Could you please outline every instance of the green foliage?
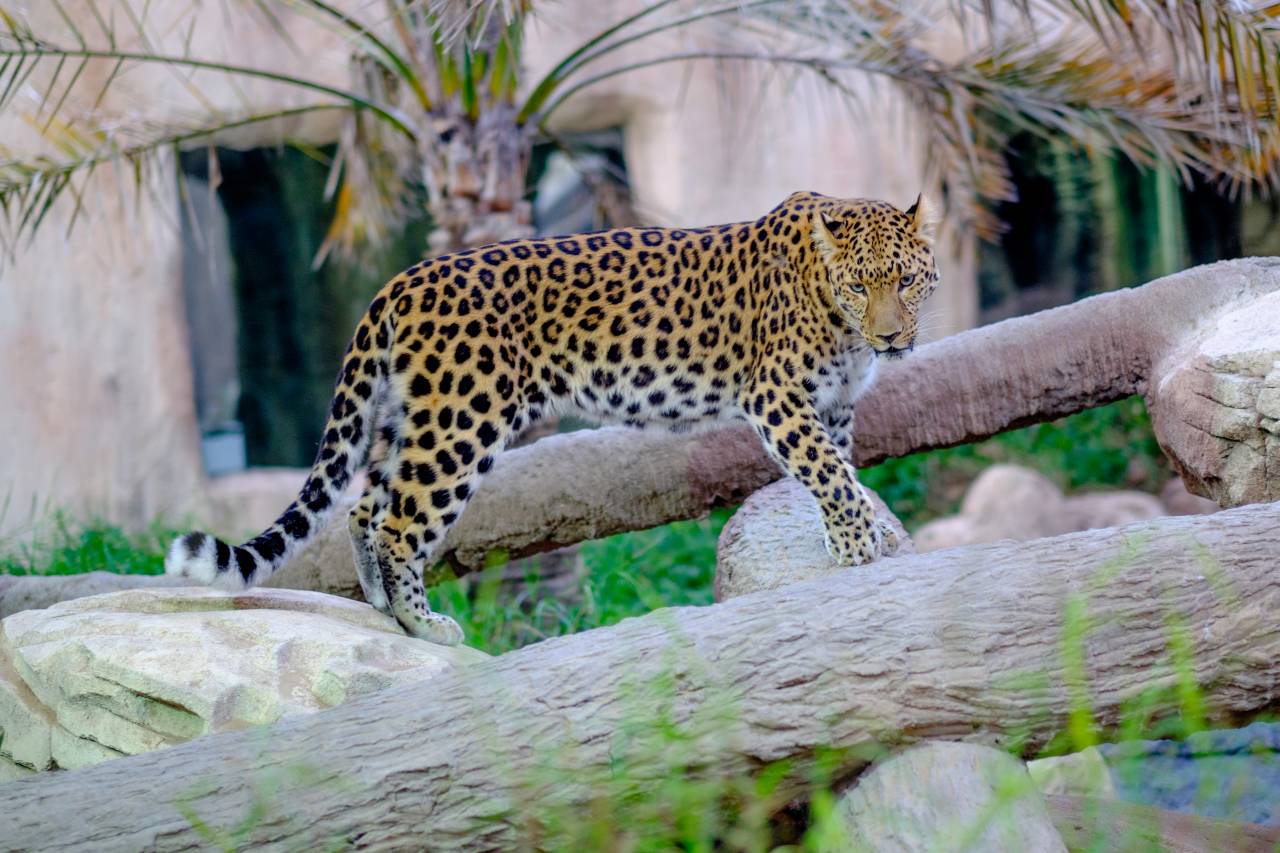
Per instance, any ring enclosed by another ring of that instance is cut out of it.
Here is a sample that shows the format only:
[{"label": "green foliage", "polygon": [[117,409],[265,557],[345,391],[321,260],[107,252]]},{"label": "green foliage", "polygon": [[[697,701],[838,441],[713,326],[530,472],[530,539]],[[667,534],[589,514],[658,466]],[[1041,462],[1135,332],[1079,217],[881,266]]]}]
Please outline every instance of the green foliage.
[{"label": "green foliage", "polygon": [[116,526],[96,521],[81,523],[70,522],[63,514],[57,514],[41,526],[34,537],[21,541],[0,541],[0,574],[19,575],[70,575],[99,570],[123,574],[159,575],[163,573],[164,551],[175,533],[157,524],[140,533],[127,533]]},{"label": "green foliage", "polygon": [[530,569],[518,597],[502,584],[503,566],[496,565],[476,575],[440,584],[431,594],[439,609],[455,617],[467,630],[467,642],[495,655],[548,637],[564,635],[611,624],[667,606],[711,604],[716,542],[732,510],[716,509],[705,519],[677,522],[654,529],[618,535],[582,544],[579,549],[587,571],[571,596],[553,596],[540,587],[537,556],[530,561]]}]

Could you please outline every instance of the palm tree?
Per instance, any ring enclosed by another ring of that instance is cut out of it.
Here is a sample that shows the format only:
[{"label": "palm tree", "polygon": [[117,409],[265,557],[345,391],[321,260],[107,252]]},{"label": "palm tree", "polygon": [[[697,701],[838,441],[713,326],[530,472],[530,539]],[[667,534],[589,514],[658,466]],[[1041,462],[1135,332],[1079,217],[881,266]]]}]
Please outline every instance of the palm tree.
[{"label": "palm tree", "polygon": [[[1219,181],[1225,190],[1275,186],[1278,174],[1277,105],[1280,101],[1280,3],[1210,0],[1176,3],[1145,0],[648,0],[568,54],[540,79],[522,87],[521,48],[530,0],[385,0],[382,17],[364,19],[329,0],[288,0],[289,5],[329,25],[352,44],[352,83],[345,89],[293,75],[151,49],[145,14],[110,15],[100,7],[114,0],[81,0],[92,14],[73,17],[59,0],[48,0],[61,16],[59,32],[39,32],[24,15],[0,5],[0,111],[25,111],[49,140],[52,152],[34,157],[0,149],[0,238],[10,247],[37,228],[56,199],[77,192],[98,165],[113,161],[131,162],[137,175],[155,155],[212,141],[243,126],[329,109],[347,114],[331,184],[337,210],[326,248],[347,252],[376,241],[422,206],[434,224],[429,249],[435,252],[525,234],[531,227],[524,181],[531,146],[551,114],[580,91],[604,79],[666,62],[762,63],[814,77],[839,97],[856,103],[855,74],[882,80],[906,96],[925,131],[929,160],[957,217],[988,234],[997,228],[983,203],[1009,197],[1010,187],[1001,153],[1007,135],[1020,130],[1067,138],[1088,151],[1118,152],[1138,163],[1160,165],[1189,181],[1194,174]],[[311,104],[267,113],[205,114],[189,121],[117,121],[94,113],[66,116],[62,106],[94,60],[112,63],[104,89],[135,65],[160,64],[190,75],[215,74],[280,81],[315,95]],[[949,62],[929,48],[948,27],[971,42],[964,58]],[[284,31],[267,0],[223,0],[266,17]],[[640,61],[622,61],[623,49],[643,41],[659,48]],[[698,47],[668,49],[667,35],[696,33]],[[34,101],[16,96],[41,78]],[[132,38],[138,51],[118,46]]]}]

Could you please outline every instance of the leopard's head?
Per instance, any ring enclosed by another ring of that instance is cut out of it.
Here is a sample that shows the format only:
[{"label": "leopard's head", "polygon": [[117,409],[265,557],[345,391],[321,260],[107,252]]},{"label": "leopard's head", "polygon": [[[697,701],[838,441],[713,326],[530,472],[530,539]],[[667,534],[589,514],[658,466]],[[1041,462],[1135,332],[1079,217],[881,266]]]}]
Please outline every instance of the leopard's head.
[{"label": "leopard's head", "polygon": [[902,211],[885,202],[869,200],[829,200],[812,208],[812,237],[822,264],[831,300],[847,325],[858,332],[878,354],[898,356],[913,348],[917,334],[919,308],[938,283],[933,247],[938,223],[937,209],[922,195],[908,210]]}]

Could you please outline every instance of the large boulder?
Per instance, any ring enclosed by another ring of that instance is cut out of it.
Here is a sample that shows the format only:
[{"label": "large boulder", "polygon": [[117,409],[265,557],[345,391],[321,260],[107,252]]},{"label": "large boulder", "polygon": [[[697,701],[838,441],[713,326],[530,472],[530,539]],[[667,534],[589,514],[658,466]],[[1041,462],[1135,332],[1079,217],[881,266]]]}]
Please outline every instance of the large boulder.
[{"label": "large boulder", "polygon": [[942,850],[981,853],[1014,853],[1066,851],[1041,792],[1031,780],[1022,762],[999,750],[974,744],[938,742],[907,749],[862,776],[854,787],[839,798],[836,807],[851,835],[851,849],[873,852]]},{"label": "large boulder", "polygon": [[[718,543],[714,589],[717,602],[754,591],[774,589],[790,584],[828,576],[843,569],[832,560],[826,549],[823,522],[817,503],[801,483],[791,477],[761,488],[751,495],[725,526]],[[876,494],[870,492],[878,517],[889,521],[899,537],[898,555],[913,553],[912,543],[901,523]],[[875,571],[874,564],[859,570]]]},{"label": "large boulder", "polygon": [[1210,498],[1223,507],[1280,499],[1280,410],[1280,292],[1271,292],[1217,316],[1203,325],[1155,368],[1147,395],[1155,435],[1192,492]]},{"label": "large boulder", "polygon": [[1154,496],[1136,491],[1093,492],[1067,497],[1045,476],[1029,468],[1010,464],[998,464],[985,469],[972,484],[964,497],[959,515],[933,521],[920,528],[914,536],[919,553],[1010,539],[1023,541],[1085,530],[1112,527],[1169,514],[1168,509]]},{"label": "large boulder", "polygon": [[466,647],[444,647],[406,636],[394,620],[363,604],[314,592],[260,589],[233,595],[200,588],[178,588],[124,591],[63,602],[43,610],[27,610],[0,621],[0,780],[34,770],[80,767],[107,759],[166,747],[208,733],[246,728],[276,721],[285,715],[317,711],[395,685],[423,682],[451,669],[487,659],[487,655]]}]

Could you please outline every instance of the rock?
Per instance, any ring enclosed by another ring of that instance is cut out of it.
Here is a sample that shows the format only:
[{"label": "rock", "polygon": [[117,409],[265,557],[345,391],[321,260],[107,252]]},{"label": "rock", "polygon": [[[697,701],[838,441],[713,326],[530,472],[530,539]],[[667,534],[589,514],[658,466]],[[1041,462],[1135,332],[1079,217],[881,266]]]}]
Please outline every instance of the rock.
[{"label": "rock", "polygon": [[937,742],[906,750],[864,774],[853,788],[840,796],[836,807],[851,835],[850,849],[873,851],[905,851],[928,850],[1028,853],[1051,853],[1066,850],[1043,798],[1020,761],[997,749],[972,744]]},{"label": "rock", "polygon": [[1280,292],[1264,294],[1237,309],[1219,315],[1182,348],[1157,366],[1147,401],[1156,438],[1192,492],[1212,499],[1220,507],[1280,500],[1280,426]]},{"label": "rock", "polygon": [[74,575],[24,576],[0,575],[0,619],[21,611],[46,608],[65,600],[103,594],[128,589],[146,589],[182,586],[190,582],[184,579],[140,574],[119,574],[103,570]]},{"label": "rock", "polygon": [[[970,486],[961,504],[960,515],[980,522],[983,537],[974,541],[985,542],[1007,539],[1021,540],[1071,532],[1060,513],[1063,494],[1052,481],[1033,469],[1009,464],[998,464],[986,468]],[[1038,531],[1032,536],[1022,535],[1025,530]]]},{"label": "rock", "polygon": [[[756,491],[742,505],[725,526],[719,539],[714,590],[717,601],[752,592],[778,588],[789,584],[830,575],[843,569],[835,564],[826,550],[823,524],[818,506],[806,489],[794,478],[786,478]],[[913,553],[914,549],[905,528],[873,491],[871,495],[879,517],[888,519],[898,533],[900,543],[899,554]],[[875,570],[876,564],[849,570]]]},{"label": "rock", "polygon": [[1177,516],[1207,514],[1219,511],[1219,507],[1212,500],[1191,493],[1180,477],[1174,477],[1167,482],[1159,494],[1159,499],[1167,514]]},{"label": "rock", "polygon": [[1161,517],[1167,514],[1163,505],[1155,496],[1143,492],[1122,490],[1123,491],[1086,493],[1064,499],[1061,505],[1063,522],[1070,532],[1121,526],[1132,522]]},{"label": "rock", "polygon": [[314,712],[395,685],[421,682],[456,667],[485,660],[489,656],[468,647],[443,647],[406,636],[392,619],[363,604],[314,592],[262,589],[231,595],[199,587],[124,591],[63,602],[44,610],[27,610],[0,621],[0,759],[27,770],[81,767],[117,756],[151,751],[205,734],[262,725],[290,714]]},{"label": "rock", "polygon": [[1027,540],[1092,529],[1111,527],[1166,515],[1165,507],[1157,498],[1139,491],[1094,492],[1067,497],[1047,478],[1032,469],[1010,464],[998,464],[985,469],[968,489],[958,515],[933,521],[921,527],[914,537],[917,551],[926,552],[1008,539]]},{"label": "rock", "polygon": [[1115,796],[1115,787],[1106,759],[1096,747],[1089,747],[1079,752],[1057,757],[1036,760],[1026,763],[1027,770],[1033,780],[1045,795],[1061,795],[1110,798]]},{"label": "rock", "polygon": [[1181,741],[1127,741],[1098,747],[1109,768],[1118,799],[1165,809],[1256,824],[1280,827],[1280,723],[1256,722],[1239,729],[1210,730],[1194,733]]},{"label": "rock", "polygon": [[1060,511],[1063,497],[1060,491],[1048,478],[1031,469],[1014,465],[1001,464],[991,466],[982,472],[969,487],[957,516],[932,522],[921,527],[915,537],[917,550],[921,553],[966,545],[998,541],[1004,539],[1024,540],[1069,532]]},{"label": "rock", "polygon": [[11,781],[17,780],[33,774],[35,771],[17,764],[5,758],[0,757],[0,784]]}]

